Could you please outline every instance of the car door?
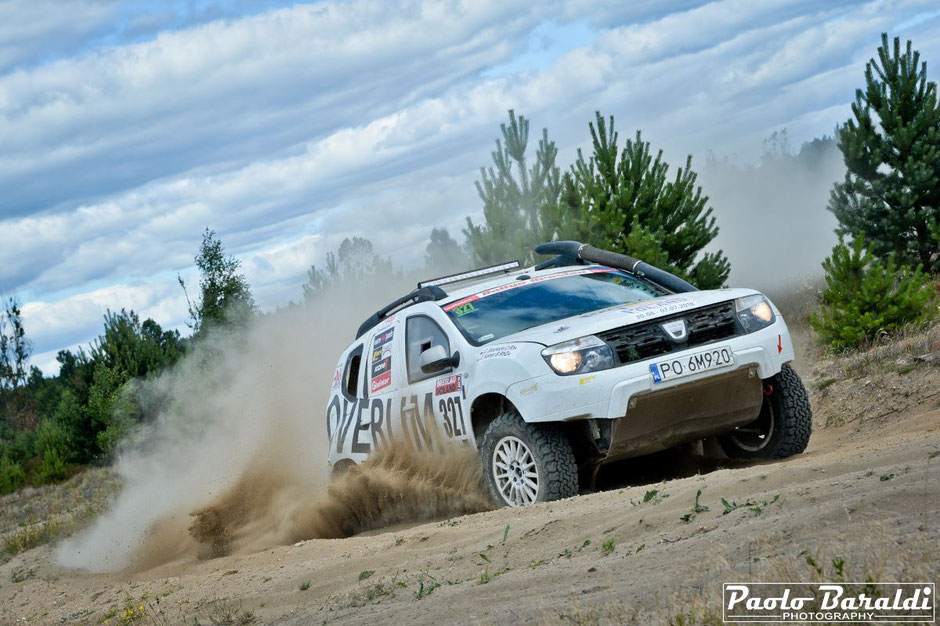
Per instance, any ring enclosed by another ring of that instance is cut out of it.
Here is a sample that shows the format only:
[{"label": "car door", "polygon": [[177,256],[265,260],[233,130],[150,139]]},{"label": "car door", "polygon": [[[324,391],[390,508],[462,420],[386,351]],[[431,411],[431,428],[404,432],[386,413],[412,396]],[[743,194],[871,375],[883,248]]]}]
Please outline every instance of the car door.
[{"label": "car door", "polygon": [[468,445],[472,442],[468,433],[469,413],[465,405],[466,393],[463,387],[463,364],[432,373],[422,371],[420,360],[421,354],[435,346],[442,346],[446,355],[451,355],[457,344],[444,330],[441,323],[427,313],[414,313],[407,317],[404,324],[405,336],[404,341],[407,383],[402,392],[400,416],[402,435],[417,450],[443,452],[445,443],[449,441]]},{"label": "car door", "polygon": [[399,412],[400,396],[405,377],[404,359],[402,352],[402,335],[400,319],[396,316],[386,320],[373,329],[367,339],[368,357],[364,385],[367,406],[369,438],[374,449],[387,448],[396,434],[397,426],[394,422],[394,415]]},{"label": "car door", "polygon": [[327,429],[329,441],[329,457],[333,465],[346,458],[359,464],[378,448],[386,447],[390,442],[392,435],[391,415],[397,403],[404,374],[403,358],[396,346],[397,323],[394,317],[382,322],[345,352],[334,375],[331,397],[327,412]]}]

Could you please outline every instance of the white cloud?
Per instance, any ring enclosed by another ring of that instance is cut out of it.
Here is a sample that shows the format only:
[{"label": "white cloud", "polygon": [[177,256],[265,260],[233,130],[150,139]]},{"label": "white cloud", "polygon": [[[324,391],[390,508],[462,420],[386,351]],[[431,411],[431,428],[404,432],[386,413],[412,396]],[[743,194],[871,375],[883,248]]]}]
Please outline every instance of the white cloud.
[{"label": "white cloud", "polygon": [[[262,154],[286,150],[307,138],[321,136],[376,115],[388,115],[410,100],[422,97],[430,84],[441,89],[505,58],[520,46],[512,42],[538,22],[537,10],[522,10],[502,2],[418,2],[396,7],[374,0],[295,6],[233,21],[218,21],[181,31],[161,33],[151,42],[107,49],[0,77],[0,182],[16,181],[15,193],[0,200],[0,209],[6,212],[29,210],[96,196],[199,167],[249,163]],[[48,185],[51,179],[65,184]]]},{"label": "white cloud", "polygon": [[35,348],[37,353],[55,352],[59,347],[79,343],[75,339],[88,340],[100,334],[103,318],[108,310],[133,309],[143,319],[151,317],[173,326],[183,323],[186,317],[185,299],[178,285],[174,288],[169,282],[150,282],[134,284],[117,284],[81,293],[52,302],[33,300],[22,304],[22,313],[24,326],[30,336],[38,339]]},{"label": "white cloud", "polygon": [[65,2],[54,0],[8,0],[0,4],[0,72],[20,66],[33,64],[78,50],[89,40],[101,35],[115,16],[115,0],[98,1],[80,0]]}]

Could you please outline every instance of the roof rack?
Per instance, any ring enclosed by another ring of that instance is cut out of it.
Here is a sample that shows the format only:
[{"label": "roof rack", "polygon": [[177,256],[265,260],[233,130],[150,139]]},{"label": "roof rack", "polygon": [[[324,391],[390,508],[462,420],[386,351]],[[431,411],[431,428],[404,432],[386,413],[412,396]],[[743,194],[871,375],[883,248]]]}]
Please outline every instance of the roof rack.
[{"label": "roof rack", "polygon": [[447,293],[440,286],[501,273],[507,273],[522,266],[518,260],[514,260],[499,264],[419,282],[416,289],[390,303],[365,320],[360,326],[356,335],[357,339],[374,327],[393,312],[420,302],[441,300],[447,297]]},{"label": "roof rack", "polygon": [[447,297],[446,292],[438,286],[430,285],[426,287],[421,287],[393,301],[366,319],[360,326],[356,335],[356,340],[378,324],[392,312],[419,302],[432,301],[440,300]]},{"label": "roof rack", "polygon": [[477,269],[418,282],[418,289],[431,286],[438,286],[455,283],[500,273],[507,273],[513,270],[521,268],[521,263],[517,260],[513,260],[498,264]]}]

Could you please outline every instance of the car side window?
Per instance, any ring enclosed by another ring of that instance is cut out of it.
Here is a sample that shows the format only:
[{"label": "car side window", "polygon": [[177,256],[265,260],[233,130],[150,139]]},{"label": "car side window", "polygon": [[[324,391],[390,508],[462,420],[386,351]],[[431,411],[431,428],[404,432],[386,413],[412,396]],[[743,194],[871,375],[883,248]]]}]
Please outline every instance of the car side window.
[{"label": "car side window", "polygon": [[443,346],[446,353],[450,354],[449,340],[446,334],[436,322],[424,315],[417,315],[408,318],[406,324],[406,358],[409,383],[414,383],[429,378],[439,376],[445,372],[437,372],[429,374],[422,372],[420,365],[420,357],[421,353],[433,346],[438,345]]},{"label": "car side window", "polygon": [[359,396],[359,390],[362,354],[363,350],[361,344],[348,357],[343,376],[343,393],[349,399],[353,399]]}]

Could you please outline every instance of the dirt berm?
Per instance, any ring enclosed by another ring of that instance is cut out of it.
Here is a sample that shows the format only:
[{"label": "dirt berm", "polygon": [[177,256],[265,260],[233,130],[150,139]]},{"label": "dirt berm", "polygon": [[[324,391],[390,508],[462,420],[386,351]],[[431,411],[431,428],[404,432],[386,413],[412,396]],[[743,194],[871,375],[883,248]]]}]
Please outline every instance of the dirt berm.
[{"label": "dirt berm", "polygon": [[[936,581],[940,549],[940,369],[936,362],[888,354],[820,362],[802,368],[815,404],[815,433],[805,454],[785,461],[738,467],[699,466],[703,473],[665,480],[653,472],[654,481],[520,510],[501,509],[415,525],[376,529],[346,539],[314,539],[255,553],[204,560],[188,559],[133,573],[94,576],[53,566],[48,546],[20,554],[0,567],[0,623],[83,623],[233,623],[298,624],[341,622],[369,624],[418,623],[720,623],[721,582],[744,579],[789,581],[818,579]],[[699,511],[692,510],[698,493]]]}]

